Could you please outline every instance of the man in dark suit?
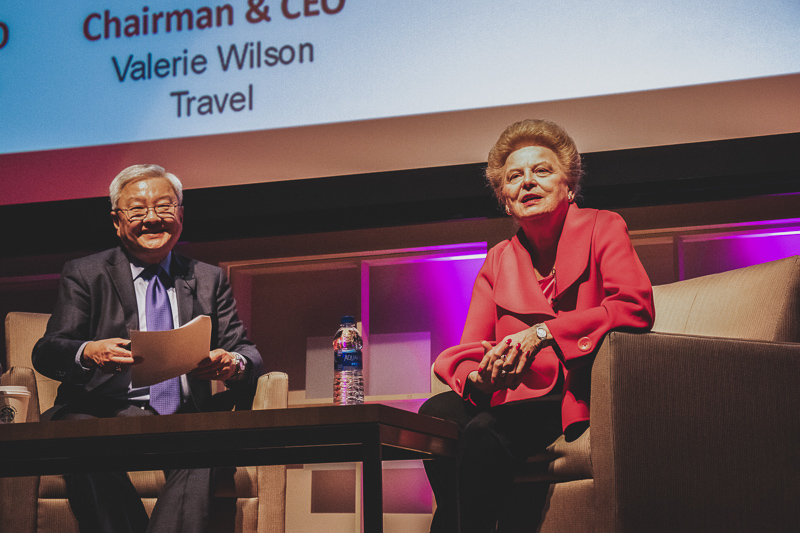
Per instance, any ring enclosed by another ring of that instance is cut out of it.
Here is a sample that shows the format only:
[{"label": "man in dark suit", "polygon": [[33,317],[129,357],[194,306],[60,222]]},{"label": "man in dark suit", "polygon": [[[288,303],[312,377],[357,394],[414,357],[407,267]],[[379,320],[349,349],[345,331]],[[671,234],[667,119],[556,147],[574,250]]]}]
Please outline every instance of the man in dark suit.
[{"label": "man in dark suit", "polygon": [[[246,337],[228,281],[218,267],[188,259],[171,251],[181,235],[183,216],[181,181],[158,165],[135,165],[122,171],[110,184],[111,217],[122,246],[67,263],[62,272],[57,303],[44,337],[37,342],[32,355],[34,367],[45,376],[61,381],[54,407],[42,415],[43,421],[125,416],[139,416],[230,409],[234,403],[243,407],[251,403],[257,379],[264,372],[261,355]],[[205,532],[213,483],[213,468],[167,471],[167,480],[150,519],[125,472],[67,475],[67,489],[71,507],[83,532]],[[159,330],[175,328],[202,314],[212,318],[211,352],[193,372],[150,387],[132,387],[130,369],[134,362],[128,341],[130,329]],[[225,382],[227,392],[211,396],[211,379]]]}]

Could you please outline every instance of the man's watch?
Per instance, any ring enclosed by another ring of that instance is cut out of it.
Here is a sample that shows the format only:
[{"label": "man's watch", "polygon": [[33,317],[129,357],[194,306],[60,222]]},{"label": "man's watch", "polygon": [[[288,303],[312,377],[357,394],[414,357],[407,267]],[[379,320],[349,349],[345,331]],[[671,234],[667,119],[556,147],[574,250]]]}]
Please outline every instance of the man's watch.
[{"label": "man's watch", "polygon": [[234,363],[236,369],[234,377],[238,377],[244,373],[246,365],[245,358],[241,355],[235,352],[231,352],[232,357],[233,355]]}]

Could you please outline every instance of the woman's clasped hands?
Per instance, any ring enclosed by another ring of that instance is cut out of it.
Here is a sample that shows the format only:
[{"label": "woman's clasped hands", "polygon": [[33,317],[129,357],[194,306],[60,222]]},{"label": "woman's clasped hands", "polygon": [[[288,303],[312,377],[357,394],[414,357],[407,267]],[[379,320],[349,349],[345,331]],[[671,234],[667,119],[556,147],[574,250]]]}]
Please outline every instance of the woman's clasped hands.
[{"label": "woman's clasped hands", "polygon": [[477,372],[472,372],[469,377],[476,387],[482,392],[489,394],[502,389],[516,389],[528,370],[536,355],[544,347],[545,342],[536,335],[535,327],[532,327],[506,337],[494,346],[489,341],[482,341],[485,353]]}]

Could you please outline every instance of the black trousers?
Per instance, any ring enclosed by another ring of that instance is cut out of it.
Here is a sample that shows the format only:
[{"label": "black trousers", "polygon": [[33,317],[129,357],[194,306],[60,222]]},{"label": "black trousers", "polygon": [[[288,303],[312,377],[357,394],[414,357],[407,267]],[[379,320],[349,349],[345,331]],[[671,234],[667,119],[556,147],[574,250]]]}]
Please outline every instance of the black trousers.
[{"label": "black trousers", "polygon": [[[207,530],[214,477],[214,469],[165,470],[166,482],[159,493],[156,505],[149,519],[140,497],[133,486],[125,471],[108,472],[76,473],[65,476],[67,496],[81,533],[201,533]],[[153,410],[126,402],[105,398],[100,401],[83,402],[55,407],[43,414],[42,420],[71,420],[119,417],[158,416]]]},{"label": "black trousers", "polygon": [[499,521],[501,531],[513,531],[519,523],[538,523],[546,494],[533,492],[525,493],[512,489],[513,474],[526,458],[544,449],[561,434],[560,401],[541,400],[512,403],[491,408],[486,398],[477,405],[465,401],[455,392],[449,391],[432,397],[421,406],[419,413],[452,421],[461,428],[456,457],[458,484],[452,478],[453,469],[438,461],[425,461],[425,469],[438,505],[431,526],[431,533],[451,533],[455,531],[458,515],[462,533],[488,533],[496,530]]}]

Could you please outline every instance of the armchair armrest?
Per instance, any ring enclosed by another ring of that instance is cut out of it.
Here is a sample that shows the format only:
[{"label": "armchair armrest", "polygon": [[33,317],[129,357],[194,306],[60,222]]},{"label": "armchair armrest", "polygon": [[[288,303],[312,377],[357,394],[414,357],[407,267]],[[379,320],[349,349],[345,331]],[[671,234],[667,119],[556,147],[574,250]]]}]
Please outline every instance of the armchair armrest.
[{"label": "armchair armrest", "polygon": [[444,392],[447,392],[452,390],[448,384],[443,381],[435,374],[434,369],[434,365],[431,365],[431,396]]},{"label": "armchair armrest", "polygon": [[597,531],[789,531],[800,522],[800,461],[797,454],[800,447],[800,344],[779,343],[658,333],[635,334],[615,332],[606,338],[597,355],[592,375],[592,459],[596,491]]},{"label": "armchair armrest", "polygon": [[[286,466],[282,465],[257,467],[258,491],[258,530],[266,533],[281,532],[285,530],[286,472]],[[260,377],[257,383],[257,388],[252,408],[254,410],[284,408],[288,406],[288,375],[281,372],[271,372]]]},{"label": "armchair armrest", "polygon": [[256,393],[253,402],[253,410],[280,408],[286,408],[288,404],[288,375],[281,372],[271,372],[261,376],[257,383]]}]

